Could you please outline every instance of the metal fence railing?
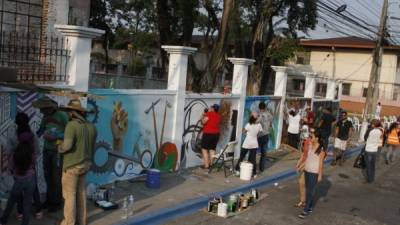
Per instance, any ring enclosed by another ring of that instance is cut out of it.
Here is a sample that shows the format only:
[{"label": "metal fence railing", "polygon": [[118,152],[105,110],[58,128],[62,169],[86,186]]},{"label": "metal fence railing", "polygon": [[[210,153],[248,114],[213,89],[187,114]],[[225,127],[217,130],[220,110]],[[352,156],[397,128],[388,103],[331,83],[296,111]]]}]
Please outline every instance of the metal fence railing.
[{"label": "metal fence railing", "polygon": [[65,47],[68,46],[68,41],[64,38],[55,36],[55,35],[44,36],[27,33],[9,32],[2,32],[0,38],[0,67],[14,68],[17,72],[17,80],[24,83],[46,83],[63,82],[68,79],[68,64],[70,53],[70,51]]},{"label": "metal fence railing", "polygon": [[89,87],[92,88],[100,88],[123,89],[167,89],[167,80],[163,79],[148,78],[141,76],[119,75],[114,74],[96,73],[91,72],[90,76]]}]

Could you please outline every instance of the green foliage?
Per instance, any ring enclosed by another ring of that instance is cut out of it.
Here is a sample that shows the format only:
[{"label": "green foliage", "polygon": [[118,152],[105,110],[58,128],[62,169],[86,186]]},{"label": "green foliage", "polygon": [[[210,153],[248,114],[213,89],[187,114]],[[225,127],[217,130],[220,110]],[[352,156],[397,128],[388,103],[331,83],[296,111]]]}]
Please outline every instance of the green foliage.
[{"label": "green foliage", "polygon": [[286,38],[276,37],[271,43],[267,53],[273,61],[279,64],[280,65],[284,65],[285,61],[295,56],[295,52],[299,50],[300,48],[298,44],[298,40],[296,39]]},{"label": "green foliage", "polygon": [[137,76],[145,76],[146,74],[146,70],[147,70],[146,66],[140,58],[133,58],[131,63],[128,66],[128,72],[130,75]]}]

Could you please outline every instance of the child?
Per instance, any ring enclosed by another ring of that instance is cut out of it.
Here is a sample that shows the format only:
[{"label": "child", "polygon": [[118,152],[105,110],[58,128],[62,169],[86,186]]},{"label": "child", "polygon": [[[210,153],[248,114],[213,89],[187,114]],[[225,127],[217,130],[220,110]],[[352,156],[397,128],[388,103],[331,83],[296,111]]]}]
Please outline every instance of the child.
[{"label": "child", "polygon": [[253,114],[250,117],[249,121],[246,125],[244,129],[245,134],[246,132],[246,137],[243,143],[240,155],[239,161],[238,161],[235,169],[237,170],[238,172],[240,163],[242,162],[247,153],[248,151],[249,153],[249,160],[253,165],[253,177],[257,176],[256,175],[256,155],[258,147],[258,142],[257,137],[258,133],[262,131],[262,127],[260,123],[256,123],[257,119],[257,115]]},{"label": "child", "polygon": [[[20,125],[17,130],[18,138],[18,144],[14,151],[11,154],[9,160],[9,167],[14,177],[14,183],[8,200],[7,205],[0,220],[0,225],[6,224],[15,204],[22,198],[22,217],[22,225],[28,225],[31,209],[33,196],[36,186],[36,179],[35,164],[36,160],[35,156],[34,139],[34,134],[29,130],[31,129],[21,130]],[[18,114],[17,119],[18,121]]]}]

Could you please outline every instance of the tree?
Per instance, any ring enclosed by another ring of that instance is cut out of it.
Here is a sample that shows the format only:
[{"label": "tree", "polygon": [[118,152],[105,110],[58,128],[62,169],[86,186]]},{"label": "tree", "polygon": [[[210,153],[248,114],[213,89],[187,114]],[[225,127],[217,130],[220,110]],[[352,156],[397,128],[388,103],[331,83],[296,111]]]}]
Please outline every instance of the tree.
[{"label": "tree", "polygon": [[105,31],[105,33],[103,37],[103,44],[102,44],[105,51],[105,62],[106,74],[108,71],[109,58],[108,49],[109,43],[112,42],[113,38],[113,33],[111,29],[110,22],[108,15],[107,5],[106,0],[91,0],[91,7],[89,21],[89,26],[91,27],[100,29]]},{"label": "tree", "polygon": [[203,77],[201,85],[200,90],[208,91],[212,91],[212,88],[215,87],[216,80],[219,74],[221,74],[225,64],[225,56],[227,45],[229,29],[228,24],[235,5],[235,0],[224,0],[222,17],[218,34],[218,39],[213,48],[208,64],[208,68]]}]

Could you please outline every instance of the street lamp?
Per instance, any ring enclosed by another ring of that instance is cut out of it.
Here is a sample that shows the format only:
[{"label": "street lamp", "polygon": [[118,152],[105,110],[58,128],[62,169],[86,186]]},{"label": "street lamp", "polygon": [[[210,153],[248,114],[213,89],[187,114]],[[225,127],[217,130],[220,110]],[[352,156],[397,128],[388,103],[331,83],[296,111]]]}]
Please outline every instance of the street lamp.
[{"label": "street lamp", "polygon": [[348,5],[344,4],[342,5],[335,10],[336,13],[341,13],[346,10],[347,6]]}]

